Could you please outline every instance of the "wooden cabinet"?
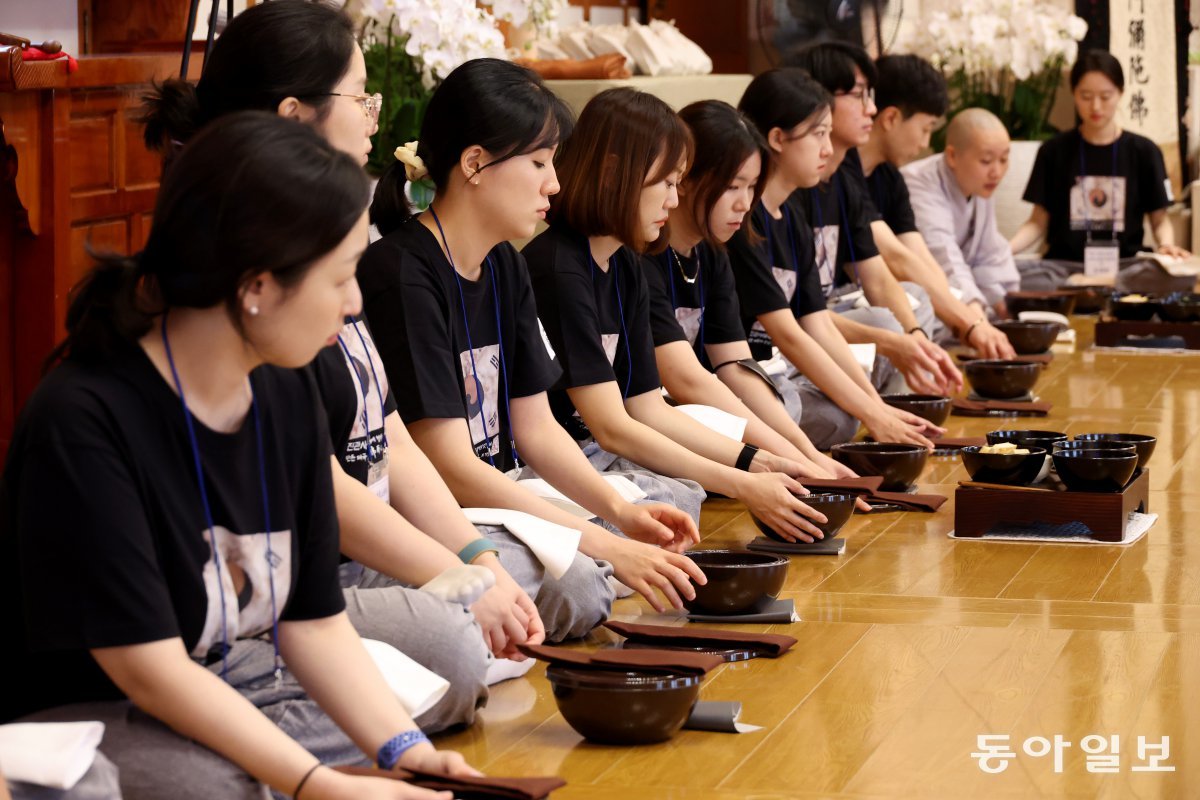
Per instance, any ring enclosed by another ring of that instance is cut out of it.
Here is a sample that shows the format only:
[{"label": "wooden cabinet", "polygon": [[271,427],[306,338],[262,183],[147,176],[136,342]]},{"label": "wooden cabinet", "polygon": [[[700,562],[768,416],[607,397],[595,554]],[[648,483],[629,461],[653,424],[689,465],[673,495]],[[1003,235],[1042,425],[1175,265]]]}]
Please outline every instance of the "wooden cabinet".
[{"label": "wooden cabinet", "polygon": [[[69,289],[91,268],[89,249],[128,253],[140,249],[147,237],[159,180],[160,160],[142,144],[141,127],[131,118],[150,82],[178,72],[179,55],[138,55],[82,57],[78,71],[68,76],[64,62],[21,63],[19,55],[0,47],[0,457],[6,452],[16,413],[38,381],[43,361],[62,336]],[[195,60],[192,78],[197,77],[199,65]]]},{"label": "wooden cabinet", "polygon": [[715,73],[753,73],[750,55],[751,28],[751,12],[749,0],[647,0],[647,11],[650,18],[673,20],[682,33],[695,42],[711,57]]}]

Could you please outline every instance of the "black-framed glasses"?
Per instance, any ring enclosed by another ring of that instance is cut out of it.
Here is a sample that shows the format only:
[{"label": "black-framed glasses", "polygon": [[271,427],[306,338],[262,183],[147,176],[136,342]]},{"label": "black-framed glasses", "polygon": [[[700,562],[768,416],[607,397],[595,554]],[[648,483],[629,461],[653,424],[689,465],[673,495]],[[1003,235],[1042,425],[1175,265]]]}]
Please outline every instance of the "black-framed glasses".
[{"label": "black-framed glasses", "polygon": [[312,96],[332,96],[347,97],[355,99],[360,105],[365,113],[373,123],[377,123],[382,106],[382,94],[376,93],[370,95],[330,92]]},{"label": "black-framed glasses", "polygon": [[838,92],[834,96],[847,96],[857,99],[862,105],[864,113],[875,103],[875,91],[873,87],[869,88],[860,86],[853,90],[845,92]]}]

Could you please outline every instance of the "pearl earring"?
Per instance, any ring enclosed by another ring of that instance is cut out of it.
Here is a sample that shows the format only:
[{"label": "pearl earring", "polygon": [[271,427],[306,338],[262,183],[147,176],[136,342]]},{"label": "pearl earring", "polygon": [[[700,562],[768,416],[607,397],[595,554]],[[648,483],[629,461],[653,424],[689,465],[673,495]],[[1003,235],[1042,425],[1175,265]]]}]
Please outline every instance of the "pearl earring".
[{"label": "pearl earring", "polygon": [[259,307],[257,305],[249,306],[248,313],[252,316],[258,316],[260,311]]}]

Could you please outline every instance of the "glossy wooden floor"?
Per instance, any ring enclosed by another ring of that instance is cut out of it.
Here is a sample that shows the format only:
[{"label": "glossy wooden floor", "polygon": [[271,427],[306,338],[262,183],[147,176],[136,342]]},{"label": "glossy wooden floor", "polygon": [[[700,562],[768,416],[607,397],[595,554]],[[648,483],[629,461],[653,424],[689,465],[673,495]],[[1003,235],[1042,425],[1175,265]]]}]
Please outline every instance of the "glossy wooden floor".
[{"label": "glossy wooden floor", "polygon": [[[843,531],[849,545],[841,557],[793,558],[785,595],[794,598],[803,622],[769,629],[795,636],[800,644],[783,658],[723,666],[709,676],[701,697],[743,702],[743,721],[764,726],[762,732],[734,735],[685,731],[665,744],[624,749],[586,744],[560,717],[540,664],[526,678],[499,685],[473,729],[441,740],[492,774],[557,774],[570,782],[555,799],[912,798],[1200,798],[1200,446],[1193,435],[1200,423],[1200,356],[1098,354],[1090,349],[1091,321],[1077,317],[1078,351],[1053,360],[1036,391],[1055,406],[1047,420],[1018,420],[1014,427],[1151,433],[1160,439],[1152,464],[1152,510],[1161,516],[1144,540],[1128,547],[957,542],[946,537],[953,524],[952,502],[936,514],[857,515]],[[743,544],[757,534],[749,517],[736,501],[711,501],[702,514],[703,548]],[[1089,734],[1120,735],[1120,772],[1113,774],[1088,773],[1079,741]],[[982,733],[1007,733],[1017,755],[1002,774],[985,774],[971,756]],[[1135,772],[1139,734],[1154,741],[1170,736],[1172,772]],[[930,460],[921,488],[952,495],[955,482],[966,477],[956,457]],[[1036,758],[1020,750],[1027,737],[1059,735],[1072,743],[1057,774],[1051,756]],[[1003,420],[950,417],[950,435],[975,435],[1009,424]],[[614,611],[619,619],[662,622],[641,600],[619,600]],[[589,647],[610,640],[606,633],[593,633]]]}]

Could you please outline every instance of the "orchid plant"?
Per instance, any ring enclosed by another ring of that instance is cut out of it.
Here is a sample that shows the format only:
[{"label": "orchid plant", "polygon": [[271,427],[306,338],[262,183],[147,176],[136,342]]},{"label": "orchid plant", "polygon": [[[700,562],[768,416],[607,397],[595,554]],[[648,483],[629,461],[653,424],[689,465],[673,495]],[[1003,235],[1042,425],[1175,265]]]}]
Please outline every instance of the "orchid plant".
[{"label": "orchid plant", "polygon": [[505,57],[504,39],[491,12],[478,6],[474,0],[362,0],[357,11],[361,21],[360,38],[366,62],[368,78],[366,92],[382,94],[383,103],[368,169],[378,174],[393,162],[396,148],[406,142],[417,139],[424,111],[434,88],[456,67],[468,60],[484,57]]},{"label": "orchid plant", "polygon": [[984,107],[996,114],[1006,125],[1014,139],[1045,139],[1053,135],[1048,119],[1064,67],[1077,59],[1079,43],[1088,31],[1086,21],[1044,0],[961,0],[952,11],[933,11],[898,44],[897,51],[915,53],[929,59],[946,76],[951,96],[950,116],[967,107]]}]

